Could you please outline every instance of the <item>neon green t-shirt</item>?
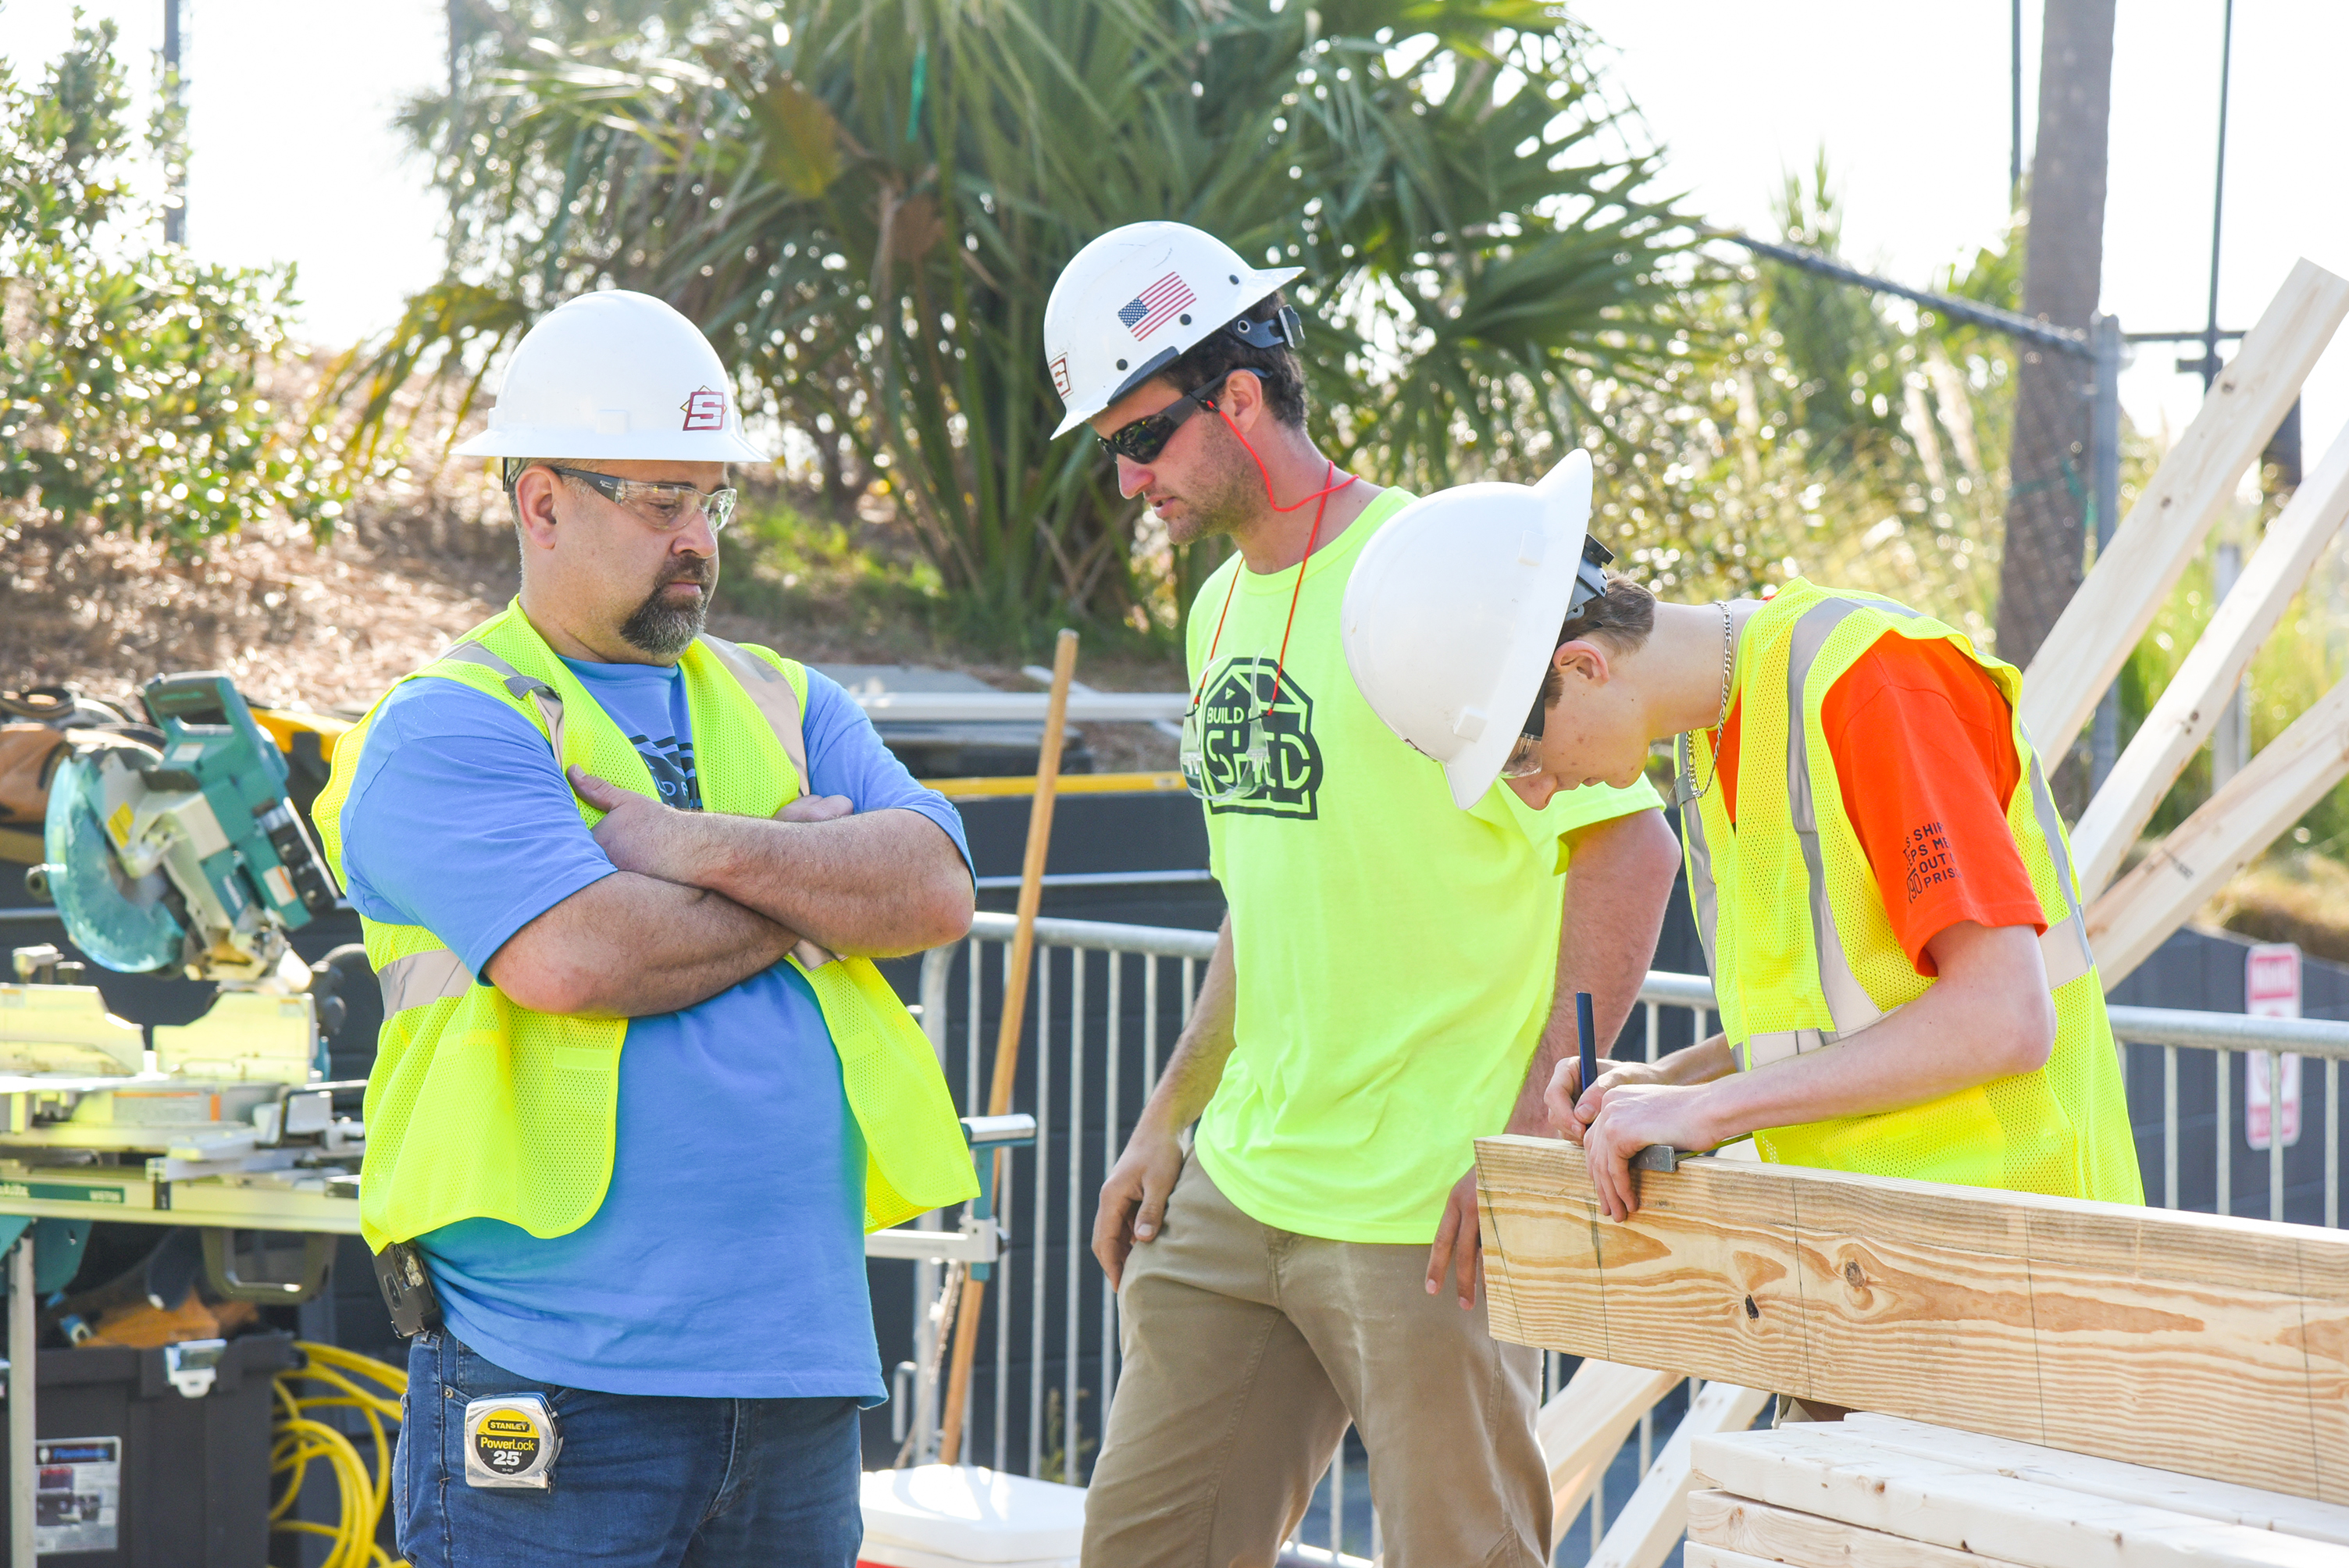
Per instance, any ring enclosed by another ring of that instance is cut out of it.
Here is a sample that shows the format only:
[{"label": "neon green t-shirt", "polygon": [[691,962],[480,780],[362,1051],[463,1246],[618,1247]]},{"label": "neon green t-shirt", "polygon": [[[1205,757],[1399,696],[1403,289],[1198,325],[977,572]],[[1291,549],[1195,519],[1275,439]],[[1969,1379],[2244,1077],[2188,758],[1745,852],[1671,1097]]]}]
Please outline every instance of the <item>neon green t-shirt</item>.
[{"label": "neon green t-shirt", "polygon": [[[1269,787],[1261,794],[1206,808],[1212,863],[1232,915],[1237,977],[1236,1046],[1195,1136],[1195,1150],[1219,1188],[1258,1222],[1314,1237],[1365,1243],[1430,1243],[1450,1189],[1473,1163],[1472,1138],[1501,1131],[1547,1017],[1554,987],[1567,851],[1560,836],[1587,825],[1661,805],[1651,787],[1564,790],[1537,813],[1499,784],[1470,812],[1454,808],[1438,764],[1406,747],[1375,715],[1354,686],[1340,646],[1340,614],[1347,580],[1365,542],[1413,497],[1392,489],[1308,561],[1271,718]],[[1257,576],[1235,555],[1202,588],[1185,628],[1193,690],[1202,690],[1203,748],[1210,776],[1227,768],[1246,716],[1270,696],[1298,569]],[[1239,574],[1210,670],[1203,670],[1235,573]]]}]

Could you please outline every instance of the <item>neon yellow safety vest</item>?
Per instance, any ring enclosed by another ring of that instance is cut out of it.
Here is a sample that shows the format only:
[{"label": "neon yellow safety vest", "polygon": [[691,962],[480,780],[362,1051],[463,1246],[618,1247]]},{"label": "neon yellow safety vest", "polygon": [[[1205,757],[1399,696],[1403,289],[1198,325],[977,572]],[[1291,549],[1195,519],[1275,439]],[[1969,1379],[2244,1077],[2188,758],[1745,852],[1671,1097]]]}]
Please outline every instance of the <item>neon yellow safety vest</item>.
[{"label": "neon yellow safety vest", "polygon": [[[1727,1038],[1745,1070],[1853,1037],[1925,993],[1933,982],[1919,974],[1894,935],[1872,866],[1848,818],[1820,716],[1828,689],[1882,635],[1949,640],[1993,676],[2012,710],[2018,705],[2021,673],[1975,649],[1965,634],[1887,598],[1818,586],[1795,579],[1750,619],[1740,634],[1735,676],[1742,727],[1734,826],[1722,790],[1711,789],[1690,810],[1699,751],[1709,779],[1714,763],[1709,734],[1678,747],[1689,883]],[[2017,715],[2013,731],[2022,771],[2006,818],[2044,911],[2042,949],[2059,1025],[2045,1065],[1906,1109],[1764,1130],[1754,1140],[1764,1158],[1793,1164],[2141,1204],[2141,1181],[2100,979],[2089,947],[2067,841],[2033,747]]]},{"label": "neon yellow safety vest", "polygon": [[[364,1104],[367,1138],[360,1191],[361,1231],[371,1250],[471,1217],[495,1218],[544,1239],[577,1230],[601,1207],[613,1171],[619,1056],[628,1023],[539,1013],[515,1004],[486,980],[469,974],[444,941],[422,927],[362,919],[365,944],[384,992],[385,1018]],[[789,960],[807,976],[837,1050],[848,1101],[866,1143],[865,1224],[872,1231],[977,1195],[973,1163],[933,1049],[871,961],[804,947]],[[698,779],[708,810],[767,818],[803,791],[805,670],[769,651],[702,637],[680,659],[694,733]],[[558,759],[656,799],[657,789],[637,751],[530,624],[516,601],[428,666],[403,678],[452,679],[508,703],[545,733]],[[313,809],[324,851],[339,877],[343,873],[340,819],[378,704],[337,746],[332,778]],[[602,814],[579,803],[591,826]]]}]

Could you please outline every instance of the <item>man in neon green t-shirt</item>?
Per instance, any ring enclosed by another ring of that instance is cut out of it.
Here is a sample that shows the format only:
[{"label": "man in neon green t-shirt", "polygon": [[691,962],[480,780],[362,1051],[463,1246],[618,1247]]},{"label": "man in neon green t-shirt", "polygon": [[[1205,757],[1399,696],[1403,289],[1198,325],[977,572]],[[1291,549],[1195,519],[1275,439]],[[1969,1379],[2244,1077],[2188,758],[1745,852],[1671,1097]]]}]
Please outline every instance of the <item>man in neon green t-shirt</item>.
[{"label": "man in neon green t-shirt", "polygon": [[1192,606],[1183,770],[1206,808],[1212,860],[1229,909],[1191,1019],[1102,1192],[1093,1249],[1120,1294],[1124,1365],[1087,1503],[1088,1565],[1268,1561],[1297,1522],[1350,1420],[1370,1451],[1389,1565],[1547,1563],[1552,1525],[1547,1470],[1534,1435],[1539,1353],[1491,1340],[1480,1300],[1472,1139],[1504,1130],[1547,1134],[1541,1095],[1555,1060],[1573,1052],[1573,992],[1591,991],[1604,1037],[1621,1027],[1651,957],[1679,853],[1651,789],[1576,790],[1537,812],[1502,788],[1455,803],[1438,765],[1399,746],[1355,689],[1342,655],[1337,615],[1359,550],[1411,497],[1339,471],[1307,436],[1298,318],[1278,292],[1296,271],[1258,272],[1211,236],[1176,223],[1141,223],[1102,236],[1062,272],[1046,315],[1047,358],[1068,408],[1061,433],[1085,423],[1114,455],[1122,493],[1143,496],[1177,545],[1224,532],[1237,548]]}]

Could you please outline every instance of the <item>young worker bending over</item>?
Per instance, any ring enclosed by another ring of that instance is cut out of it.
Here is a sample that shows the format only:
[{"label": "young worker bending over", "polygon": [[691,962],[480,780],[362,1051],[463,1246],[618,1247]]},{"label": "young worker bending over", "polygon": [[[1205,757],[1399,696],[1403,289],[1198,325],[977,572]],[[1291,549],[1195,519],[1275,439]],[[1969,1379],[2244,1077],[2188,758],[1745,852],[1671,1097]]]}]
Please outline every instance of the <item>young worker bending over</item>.
[{"label": "young worker bending over", "polygon": [[[1560,1062],[1546,1099],[1555,1126],[1583,1141],[1603,1209],[1619,1220],[1638,1205],[1628,1161],[1647,1144],[1702,1150],[1751,1132],[1764,1160],[2130,1203],[2144,1201],[2125,1099],[2063,827],[2015,707],[2022,676],[1956,630],[1887,598],[1793,580],[1765,603],[1671,605],[1585,558],[1589,465],[1578,451],[1537,486],[1475,485],[1416,501],[1364,548],[1342,614],[1347,655],[1361,690],[1392,729],[1448,769],[1492,768],[1536,808],[1561,790],[1637,780],[1654,741],[1677,737],[1678,790],[1690,886],[1724,1032],[1655,1063],[1615,1063],[1587,1087],[1574,1059]],[[1527,715],[1507,748],[1492,731]]]}]

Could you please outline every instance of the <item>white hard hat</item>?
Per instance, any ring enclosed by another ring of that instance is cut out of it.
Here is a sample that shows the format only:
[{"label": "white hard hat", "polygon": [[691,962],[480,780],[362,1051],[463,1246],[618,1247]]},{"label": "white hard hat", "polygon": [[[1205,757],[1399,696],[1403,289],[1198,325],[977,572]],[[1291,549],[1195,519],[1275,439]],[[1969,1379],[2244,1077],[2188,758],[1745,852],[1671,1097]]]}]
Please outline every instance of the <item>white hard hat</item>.
[{"label": "white hard hat", "polygon": [[[1219,239],[1184,223],[1159,221],[1129,224],[1096,238],[1070,261],[1052,287],[1044,319],[1045,357],[1066,411],[1055,438],[1099,414],[1217,330],[1227,325],[1303,271],[1300,267],[1256,270]],[[1245,335],[1258,346],[1298,340],[1294,313]]]},{"label": "white hard hat", "polygon": [[1612,554],[1588,539],[1593,471],[1588,453],[1578,448],[1533,486],[1492,482],[1465,485],[1422,498],[1399,511],[1362,546],[1342,601],[1341,640],[1350,672],[1371,707],[1405,742],[1442,765],[1456,805],[1465,810],[1480,800],[1499,776],[1539,693],[1558,632],[1572,610],[1606,590],[1602,565]]},{"label": "white hard hat", "polygon": [[535,323],[514,351],[487,429],[455,449],[460,456],[762,462],[769,458],[743,438],[732,381],[706,337],[692,322],[663,301],[644,294],[615,290],[585,294],[564,303]]}]

